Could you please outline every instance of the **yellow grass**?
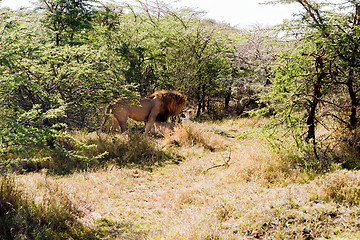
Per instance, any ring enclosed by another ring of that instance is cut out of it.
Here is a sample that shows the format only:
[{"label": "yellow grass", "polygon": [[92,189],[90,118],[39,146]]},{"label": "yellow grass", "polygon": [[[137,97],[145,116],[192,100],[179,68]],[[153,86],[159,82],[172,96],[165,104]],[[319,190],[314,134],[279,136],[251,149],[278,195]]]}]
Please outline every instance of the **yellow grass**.
[{"label": "yellow grass", "polygon": [[[39,202],[44,190],[44,184],[54,184],[67,193],[70,199],[86,213],[81,221],[89,227],[103,229],[107,239],[295,239],[303,239],[314,236],[324,238],[328,236],[348,236],[355,239],[358,221],[354,209],[338,203],[329,192],[324,198],[319,197],[336,183],[340,175],[322,178],[301,185],[301,173],[289,166],[284,159],[273,152],[262,138],[253,133],[265,120],[238,119],[209,124],[196,124],[185,126],[179,126],[172,132],[165,133],[163,138],[157,139],[159,146],[173,150],[184,156],[184,161],[177,165],[170,164],[148,171],[137,168],[120,168],[116,166],[110,166],[104,169],[76,173],[63,177],[47,176],[44,172],[18,176],[18,181],[24,189]],[[358,178],[352,177],[351,184],[359,186]],[[359,172],[354,172],[355,176],[360,176]]]}]

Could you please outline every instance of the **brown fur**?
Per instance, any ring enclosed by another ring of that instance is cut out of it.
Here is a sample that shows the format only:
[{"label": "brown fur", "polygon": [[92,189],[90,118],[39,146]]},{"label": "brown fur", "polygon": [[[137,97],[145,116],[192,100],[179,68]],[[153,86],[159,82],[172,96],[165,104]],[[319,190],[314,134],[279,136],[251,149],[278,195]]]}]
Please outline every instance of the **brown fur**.
[{"label": "brown fur", "polygon": [[161,90],[156,92],[146,97],[150,99],[157,98],[161,99],[162,104],[162,108],[161,108],[156,120],[161,122],[165,122],[167,121],[169,117],[178,115],[182,110],[183,106],[184,106],[186,101],[186,97],[182,94],[176,91],[171,91]]},{"label": "brown fur", "polygon": [[126,130],[127,121],[128,117],[129,117],[137,121],[146,121],[145,132],[148,133],[154,126],[155,122],[166,122],[170,116],[174,116],[180,113],[186,101],[186,97],[182,94],[176,91],[172,91],[160,90],[162,91],[157,91],[150,95],[144,98],[139,99],[140,104],[136,104],[132,101],[125,98],[118,99],[107,107],[106,113],[111,113],[113,120],[113,128],[115,129],[120,126],[122,133]]}]

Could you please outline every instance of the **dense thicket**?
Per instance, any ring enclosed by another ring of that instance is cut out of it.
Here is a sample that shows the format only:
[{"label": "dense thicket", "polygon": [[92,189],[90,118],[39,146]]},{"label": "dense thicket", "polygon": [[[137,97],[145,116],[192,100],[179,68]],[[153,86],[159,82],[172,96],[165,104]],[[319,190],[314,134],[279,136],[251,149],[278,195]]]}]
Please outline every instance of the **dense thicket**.
[{"label": "dense thicket", "polygon": [[159,89],[179,90],[188,96],[189,105],[196,109],[198,118],[202,113],[207,113],[214,117],[220,116],[220,105],[228,109],[232,94],[243,87],[245,83],[240,77],[247,75],[253,67],[247,63],[254,57],[240,55],[238,49],[247,41],[244,37],[249,34],[203,18],[201,14],[190,9],[174,9],[169,6],[158,3],[150,5],[143,3],[139,6],[121,5],[100,5],[90,0],[75,1],[61,0],[40,0],[36,9],[15,11],[1,10],[0,17],[0,43],[2,50],[0,54],[0,109],[0,130],[2,159],[51,159],[61,156],[67,158],[76,157],[76,152],[68,150],[64,144],[67,130],[82,129],[93,131],[98,128],[103,116],[103,106],[119,96],[145,96]]}]

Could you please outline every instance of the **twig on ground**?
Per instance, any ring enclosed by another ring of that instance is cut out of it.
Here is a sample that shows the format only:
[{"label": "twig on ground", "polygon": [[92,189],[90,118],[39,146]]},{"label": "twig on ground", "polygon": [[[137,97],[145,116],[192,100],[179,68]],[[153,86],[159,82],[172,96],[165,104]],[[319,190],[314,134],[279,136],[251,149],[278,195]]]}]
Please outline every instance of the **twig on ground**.
[{"label": "twig on ground", "polygon": [[204,174],[208,171],[215,168],[222,167],[228,167],[230,166],[231,156],[231,148],[229,148],[229,154],[227,158],[224,162],[223,164],[218,164],[210,167],[203,171],[202,170],[202,174]]}]

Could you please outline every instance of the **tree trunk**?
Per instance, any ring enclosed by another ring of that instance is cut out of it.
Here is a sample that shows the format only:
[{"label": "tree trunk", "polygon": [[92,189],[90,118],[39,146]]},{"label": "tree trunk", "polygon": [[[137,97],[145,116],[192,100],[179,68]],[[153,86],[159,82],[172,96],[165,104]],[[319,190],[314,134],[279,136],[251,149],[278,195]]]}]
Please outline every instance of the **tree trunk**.
[{"label": "tree trunk", "polygon": [[199,101],[198,104],[196,116],[196,118],[199,118],[201,113],[202,103],[203,102]]},{"label": "tree trunk", "polygon": [[325,78],[326,74],[324,70],[324,65],[322,57],[324,53],[319,56],[315,56],[316,60],[315,62],[317,74],[316,78],[317,78],[315,83],[314,84],[313,94],[313,98],[310,106],[309,115],[307,119],[308,131],[307,138],[306,136],[306,141],[313,140],[313,143],[315,146],[316,142],[315,127],[316,115],[316,111],[321,95],[321,88],[324,77]]},{"label": "tree trunk", "polygon": [[349,128],[351,129],[355,129],[357,124],[357,119],[356,115],[357,111],[358,103],[355,91],[354,92],[353,84],[354,80],[353,79],[353,70],[351,70],[351,72],[349,75],[346,85],[348,88],[348,90],[351,102],[351,108],[350,119]]},{"label": "tree trunk", "polygon": [[229,107],[229,103],[231,99],[231,87],[229,87],[227,93],[226,91],[224,106],[225,111],[228,111]]},{"label": "tree trunk", "polygon": [[[358,103],[356,91],[354,89],[354,69],[351,67],[346,85],[348,89],[349,96],[351,101],[351,108],[349,128],[351,129],[355,129],[357,125],[357,111]],[[359,26],[360,24],[360,5],[358,2],[355,7],[355,13],[353,25],[355,26]],[[356,60],[358,53],[358,44],[356,44],[353,53],[352,59],[352,63],[356,62]]]},{"label": "tree trunk", "polygon": [[197,109],[196,118],[199,118],[201,113],[202,106],[201,91],[201,86],[199,86],[198,89],[197,94],[197,98],[198,104]]}]

